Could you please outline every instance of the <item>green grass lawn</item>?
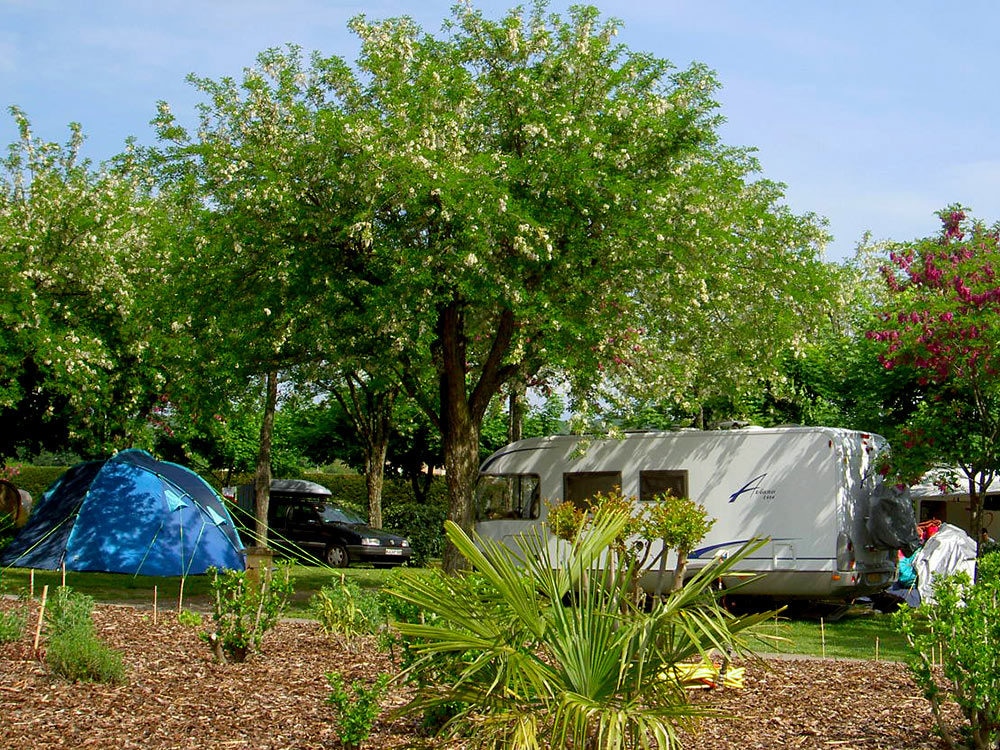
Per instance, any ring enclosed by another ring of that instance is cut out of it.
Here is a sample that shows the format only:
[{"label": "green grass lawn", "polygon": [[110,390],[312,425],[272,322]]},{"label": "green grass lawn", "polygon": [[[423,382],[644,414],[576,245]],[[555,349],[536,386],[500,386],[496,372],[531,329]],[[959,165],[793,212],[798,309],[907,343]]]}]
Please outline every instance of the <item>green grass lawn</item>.
[{"label": "green grass lawn", "polygon": [[[901,635],[893,627],[890,616],[878,613],[869,608],[853,607],[842,618],[832,621],[819,620],[815,617],[781,616],[760,626],[759,631],[765,638],[751,644],[759,653],[902,661],[907,657],[907,646]],[[183,580],[183,600],[181,600],[181,579],[101,573],[83,573],[68,571],[65,580],[66,585],[101,602],[118,603],[142,607],[152,607],[155,593],[158,608],[163,611],[185,608],[208,609],[210,605],[210,578],[206,575],[190,576]],[[295,617],[309,616],[309,600],[325,586],[332,584],[343,576],[364,588],[380,589],[392,574],[391,570],[356,567],[341,569],[292,562],[291,573],[295,591],[286,614]],[[27,595],[33,584],[35,597],[40,596],[44,585],[54,588],[62,584],[62,574],[57,571],[34,571],[13,568],[0,571],[0,594]]]},{"label": "green grass lawn", "polygon": [[904,638],[893,626],[891,615],[880,613],[865,607],[853,607],[842,618],[831,621],[814,618],[778,616],[774,621],[763,624],[758,630],[768,639],[754,644],[761,653],[775,653],[789,655],[818,656],[872,660],[905,661],[909,654],[908,647]]},{"label": "green grass lawn", "polygon": [[[157,607],[162,610],[210,606],[211,580],[208,575],[189,576],[182,580],[177,577],[156,577],[121,574],[66,571],[65,584],[74,590],[89,595],[99,602],[152,607],[155,598]],[[391,571],[383,569],[361,568],[334,569],[326,567],[291,563],[291,574],[295,592],[289,604],[288,614],[292,616],[307,615],[309,599],[324,587],[345,576],[365,588],[381,588]],[[0,593],[12,595],[28,595],[33,587],[35,597],[40,596],[45,585],[54,588],[63,584],[63,577],[61,571],[47,571],[10,568],[0,571]]]}]

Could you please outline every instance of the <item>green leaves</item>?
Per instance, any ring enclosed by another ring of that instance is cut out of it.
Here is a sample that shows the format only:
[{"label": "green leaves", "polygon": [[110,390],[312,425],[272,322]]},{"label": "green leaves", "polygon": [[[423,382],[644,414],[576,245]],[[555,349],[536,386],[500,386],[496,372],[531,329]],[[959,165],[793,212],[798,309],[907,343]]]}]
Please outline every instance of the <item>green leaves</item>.
[{"label": "green leaves", "polygon": [[[975,584],[963,573],[936,578],[933,585],[934,601],[922,604],[918,609],[903,608],[895,616],[895,622],[912,648],[911,670],[926,699],[930,701],[938,727],[950,747],[957,747],[956,739],[949,731],[950,722],[941,712],[949,697],[957,703],[969,725],[964,730],[966,747],[981,748],[995,747],[1000,736],[1000,661],[995,644],[1000,637],[1000,582],[996,554],[983,558],[979,577]],[[939,669],[946,681],[939,680]]]},{"label": "green leaves", "polygon": [[[65,145],[41,141],[33,135],[27,116],[17,108],[10,108],[21,134],[0,164],[0,241],[5,259],[0,274],[0,415],[23,426],[16,437],[30,450],[46,444],[51,448],[64,448],[78,435],[89,448],[99,451],[135,437],[162,382],[153,321],[147,310],[160,267],[151,251],[155,213],[140,174],[124,155],[118,163],[95,167],[78,155],[84,137],[79,125],[70,125],[70,138]],[[0,455],[13,453],[14,434],[0,441]]]},{"label": "green leaves", "polygon": [[326,674],[331,689],[326,702],[335,709],[338,737],[347,750],[358,750],[369,736],[375,721],[380,713],[380,701],[387,689],[389,682],[389,676],[381,673],[370,688],[360,681],[354,681],[348,690],[341,673],[333,671]]},{"label": "green leaves", "polygon": [[288,565],[282,564],[273,572],[265,569],[256,573],[232,570],[209,570],[214,606],[213,616],[214,630],[201,633],[200,637],[211,647],[218,661],[223,662],[227,659],[239,663],[260,649],[264,634],[277,624],[293,591]]},{"label": "green leaves", "polygon": [[887,290],[875,327],[866,334],[877,345],[879,360],[886,369],[905,369],[916,374],[920,391],[915,408],[894,439],[896,470],[909,482],[936,466],[959,467],[972,487],[969,533],[976,537],[981,526],[982,494],[1000,468],[1000,379],[994,356],[1000,340],[1000,319],[996,302],[1000,297],[1000,286],[995,277],[1000,264],[1000,228],[972,220],[960,206],[952,205],[939,213],[943,226],[938,236],[895,246],[883,271]]},{"label": "green leaves", "polygon": [[452,727],[471,726],[483,746],[498,748],[574,747],[627,748],[676,746],[676,730],[704,712],[687,704],[685,693],[672,676],[671,665],[712,648],[745,650],[736,634],[771,615],[736,619],[717,606],[710,584],[730,569],[748,550],[700,571],[683,590],[655,604],[649,612],[636,608],[625,584],[632,572],[606,565],[609,548],[631,521],[629,511],[610,505],[598,510],[589,528],[571,543],[530,533],[511,541],[513,548],[466,535],[452,523],[446,527],[450,539],[477,572],[432,579],[402,571],[390,594],[419,606],[428,616],[427,624],[399,624],[399,629],[419,658],[407,672],[418,679],[417,693],[408,710],[453,707]]}]

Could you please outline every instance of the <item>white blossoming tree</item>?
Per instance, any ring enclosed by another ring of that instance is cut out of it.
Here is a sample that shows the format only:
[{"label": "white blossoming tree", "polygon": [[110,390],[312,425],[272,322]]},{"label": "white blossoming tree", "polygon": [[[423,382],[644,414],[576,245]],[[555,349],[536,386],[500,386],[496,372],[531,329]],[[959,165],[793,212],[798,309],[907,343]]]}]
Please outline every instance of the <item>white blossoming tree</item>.
[{"label": "white blossoming tree", "polygon": [[162,145],[146,154],[173,217],[170,260],[172,299],[164,313],[172,316],[175,334],[188,343],[189,373],[170,384],[174,408],[183,410],[188,420],[225,417],[236,398],[258,400],[262,413],[255,487],[256,536],[259,544],[266,545],[273,427],[281,376],[325,358],[332,331],[344,328],[324,317],[321,305],[329,305],[328,290],[341,279],[336,268],[322,261],[326,248],[319,240],[321,231],[329,231],[327,216],[314,210],[333,187],[319,182],[313,163],[331,143],[319,143],[317,113],[324,104],[325,70],[304,71],[294,47],[286,53],[274,49],[261,54],[256,65],[245,70],[242,80],[189,78],[204,95],[196,130],[181,126],[166,102],[161,102],[154,124]]},{"label": "white blossoming tree", "polygon": [[[190,139],[165,112],[159,134],[182,141],[190,154],[213,168],[199,179],[205,210],[223,217],[234,270],[261,282],[229,300],[235,309],[253,307],[241,330],[262,334],[239,348],[250,352],[263,343],[369,372],[392,373],[441,430],[452,520],[467,531],[473,524],[472,492],[479,464],[479,433],[490,403],[515,377],[529,381],[543,370],[570,373],[574,388],[586,390],[610,375],[643,372],[643,379],[618,377],[621,388],[670,381],[654,366],[657,355],[671,351],[671,342],[686,338],[692,297],[709,307],[720,267],[713,258],[724,255],[729,291],[744,283],[770,294],[764,275],[780,278],[787,259],[813,255],[819,234],[811,217],[798,218],[777,207],[780,187],[754,181],[751,153],[719,144],[715,78],[701,65],[678,71],[667,61],[626,49],[614,41],[618,24],[583,6],[560,18],[539,1],[529,11],[515,10],[493,22],[469,5],[458,5],[442,36],[427,35],[406,18],[371,23],[361,16],[350,24],[363,43],[356,63],[314,55],[306,67],[296,49],[265,52],[243,83],[198,81],[209,98],[196,139]],[[447,550],[445,567],[461,566],[461,557]],[[739,307],[728,301],[723,316],[737,316]],[[276,321],[295,319],[292,330],[274,326]],[[774,264],[767,254],[771,247],[782,248]],[[709,333],[711,316],[698,323]],[[225,267],[220,255],[209,266]]]},{"label": "white blossoming tree", "polygon": [[[767,284],[761,274],[779,276],[788,259],[812,256],[819,233],[811,219],[794,217],[776,207],[777,186],[754,186],[750,153],[720,145],[712,74],[700,65],[677,71],[668,62],[624,49],[614,41],[617,25],[591,8],[575,8],[566,19],[549,15],[543,2],[527,13],[515,10],[495,23],[469,7],[459,7],[444,39],[424,35],[404,18],[376,24],[357,19],[352,26],[363,41],[356,84],[343,99],[352,114],[355,162],[366,164],[368,206],[356,223],[380,282],[366,304],[399,311],[393,348],[404,385],[423,405],[442,430],[452,520],[467,530],[473,523],[472,489],[478,471],[478,432],[491,399],[516,375],[531,378],[544,367],[572,374],[577,388],[594,384],[610,368],[627,362],[645,342],[629,333],[657,310],[657,351],[670,351],[670,342],[684,336],[690,288],[713,281],[720,267],[712,262],[724,241],[727,270],[755,290]],[[769,265],[768,246],[782,248],[778,262]],[[739,265],[740,238],[753,249]]]},{"label": "white blossoming tree", "polygon": [[116,165],[94,166],[79,154],[84,140],[80,125],[72,124],[67,144],[45,142],[34,135],[27,114],[15,107],[9,110],[19,129],[19,140],[10,144],[0,166],[0,371],[0,457],[12,455],[15,449],[73,449],[96,453],[138,442],[162,382],[154,320],[146,313],[148,300],[160,281],[157,267],[149,254],[156,213],[125,153]]}]

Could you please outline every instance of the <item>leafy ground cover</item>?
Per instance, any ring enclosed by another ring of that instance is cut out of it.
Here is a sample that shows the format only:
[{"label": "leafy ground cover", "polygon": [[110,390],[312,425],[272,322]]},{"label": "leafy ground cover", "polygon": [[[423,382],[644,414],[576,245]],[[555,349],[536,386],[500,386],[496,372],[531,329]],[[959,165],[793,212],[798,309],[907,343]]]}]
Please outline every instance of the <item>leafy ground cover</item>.
[{"label": "leafy ground cover", "polygon": [[[123,654],[128,679],[122,686],[69,682],[52,674],[32,648],[37,603],[8,598],[0,600],[0,609],[26,608],[29,625],[21,640],[0,645],[0,748],[108,747],[129,748],[340,748],[331,708],[326,702],[330,688],[324,674],[335,669],[348,681],[361,680],[373,684],[379,674],[396,670],[391,658],[369,641],[347,643],[324,634],[316,621],[286,619],[264,637],[263,652],[243,664],[216,664],[193,626],[181,624],[174,613],[160,613],[155,622],[151,610],[128,606],[98,605],[93,613],[98,635]],[[686,747],[739,748],[832,748],[918,750],[943,747],[933,733],[930,709],[918,693],[904,666],[893,662],[786,657],[768,659],[761,665],[748,665],[744,689],[694,691],[692,699],[721,710],[729,717],[707,719],[696,734],[686,736]],[[408,688],[394,683],[383,703],[384,709],[365,748],[401,748],[415,745],[447,749],[472,747],[469,743],[422,739],[416,716],[391,717],[388,711],[406,701]]]}]

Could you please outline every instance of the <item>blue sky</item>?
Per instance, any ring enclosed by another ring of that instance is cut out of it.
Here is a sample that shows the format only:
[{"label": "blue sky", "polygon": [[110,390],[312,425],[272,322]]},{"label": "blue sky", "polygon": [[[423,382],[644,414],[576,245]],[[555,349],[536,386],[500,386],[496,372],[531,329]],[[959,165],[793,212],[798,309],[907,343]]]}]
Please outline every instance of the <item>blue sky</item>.
[{"label": "blue sky", "polygon": [[[765,177],[787,184],[787,202],[796,213],[813,212],[828,219],[833,239],[826,256],[835,261],[849,256],[866,230],[876,239],[910,240],[937,232],[936,209],[959,202],[990,223],[1000,219],[1000,101],[995,92],[1000,63],[1000,5],[989,0],[969,0],[948,4],[928,0],[621,0],[593,4],[624,22],[619,40],[633,49],[652,53],[682,67],[699,60],[716,71],[723,86],[718,98],[727,122],[721,133],[728,144],[757,147]],[[438,33],[453,0],[372,0],[363,3],[333,0],[0,0],[0,105],[25,109],[39,138],[64,142],[69,121],[80,122],[88,139],[84,153],[97,162],[118,152],[129,135],[149,143],[156,101],[166,99],[179,114],[190,111],[198,95],[184,79],[189,72],[208,77],[237,76],[263,49],[288,43],[354,60],[358,43],[345,27],[349,18],[363,11],[370,19],[409,14],[428,32]],[[494,18],[516,3],[480,0],[475,5]],[[16,138],[11,118],[0,112],[0,144]],[[569,2],[551,2],[550,9],[561,13]]]}]

